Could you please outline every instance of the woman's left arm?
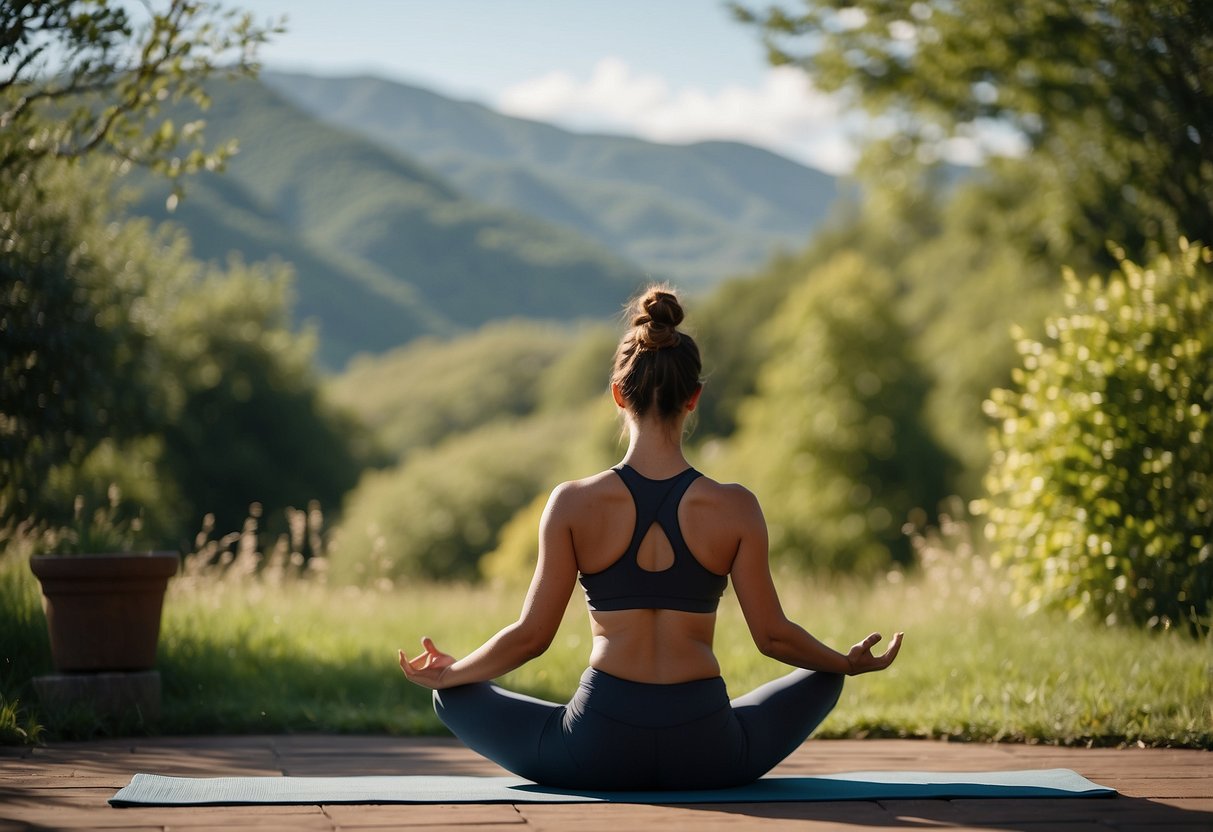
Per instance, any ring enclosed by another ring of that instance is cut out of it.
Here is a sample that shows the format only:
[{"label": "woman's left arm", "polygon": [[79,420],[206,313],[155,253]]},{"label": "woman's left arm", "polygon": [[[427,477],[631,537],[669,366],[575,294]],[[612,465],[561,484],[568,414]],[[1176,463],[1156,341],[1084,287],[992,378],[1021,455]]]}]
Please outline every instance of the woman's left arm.
[{"label": "woman's left arm", "polygon": [[469,655],[459,660],[438,650],[430,639],[423,638],[424,653],[410,660],[401,649],[399,653],[400,666],[409,680],[424,687],[439,689],[493,679],[511,671],[544,652],[556,634],[571,596],[578,573],[572,542],[568,503],[570,484],[562,484],[553,491],[544,510],[540,526],[538,562],[519,619],[502,629]]}]

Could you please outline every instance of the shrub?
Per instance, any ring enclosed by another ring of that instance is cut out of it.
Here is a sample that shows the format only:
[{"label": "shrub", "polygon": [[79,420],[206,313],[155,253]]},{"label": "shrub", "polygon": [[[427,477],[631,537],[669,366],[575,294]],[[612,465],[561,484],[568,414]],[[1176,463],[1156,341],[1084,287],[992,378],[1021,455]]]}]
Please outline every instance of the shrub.
[{"label": "shrub", "polygon": [[[361,356],[353,361],[344,373],[328,383],[328,391],[336,402],[356,414],[373,431],[386,451],[397,458],[434,445],[456,434],[470,432],[489,422],[509,416],[521,417],[537,408],[546,371],[576,344],[574,332],[548,324],[509,320],[488,324],[472,333],[450,340],[422,339],[377,356]],[[599,367],[598,378],[605,378],[607,370]]]},{"label": "shrub", "polygon": [[1213,259],[1210,249],[1183,244],[1176,255],[1160,257],[1146,269],[1122,259],[1119,272],[1083,283],[1070,272],[1065,275],[1065,312],[1047,322],[1044,341],[1018,338],[1022,365],[1014,374],[1013,390],[995,390],[985,409],[1001,423],[994,437],[995,457],[987,477],[986,531],[1013,577],[1019,602],[1031,609],[1051,605],[1106,621],[1161,626],[1208,619],[1213,591],[1213,438],[1209,432],[1213,398]]},{"label": "shrub", "polygon": [[928,382],[911,353],[908,335],[896,315],[897,286],[888,272],[853,252],[845,252],[814,269],[789,295],[768,326],[765,361],[759,372],[755,394],[740,405],[737,431],[724,461],[760,498],[770,527],[772,554],[797,564],[825,570],[864,571],[910,560],[912,552],[901,528],[914,508],[933,512],[946,491],[952,461],[927,432],[920,417]]},{"label": "shrub", "polygon": [[501,526],[541,491],[550,487],[566,445],[573,437],[576,425],[568,418],[534,418],[526,420],[491,424],[452,438],[435,448],[416,451],[395,468],[367,473],[347,501],[344,518],[337,530],[331,553],[331,574],[337,582],[366,584],[401,578],[474,579],[479,558],[495,547]]},{"label": "shrub", "polygon": [[500,530],[497,548],[481,557],[479,564],[480,575],[490,580],[503,583],[525,583],[533,573],[537,559],[538,535],[543,513],[550,496],[548,492],[541,492],[529,503],[520,509]]}]

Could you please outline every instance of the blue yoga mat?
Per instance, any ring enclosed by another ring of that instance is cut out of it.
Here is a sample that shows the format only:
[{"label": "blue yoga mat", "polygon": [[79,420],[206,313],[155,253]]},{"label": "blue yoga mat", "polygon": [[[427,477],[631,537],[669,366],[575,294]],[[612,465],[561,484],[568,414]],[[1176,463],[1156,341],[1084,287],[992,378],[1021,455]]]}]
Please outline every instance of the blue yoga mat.
[{"label": "blue yoga mat", "polygon": [[501,803],[572,803],[609,802],[659,804],[781,802],[936,798],[1065,797],[1113,795],[1115,790],[1093,783],[1068,768],[1024,771],[968,772],[872,771],[810,776],[769,776],[746,786],[709,790],[649,791],[586,791],[546,788],[516,777],[432,776],[269,777],[181,778],[139,773],[108,802],[117,807],[282,804]]}]

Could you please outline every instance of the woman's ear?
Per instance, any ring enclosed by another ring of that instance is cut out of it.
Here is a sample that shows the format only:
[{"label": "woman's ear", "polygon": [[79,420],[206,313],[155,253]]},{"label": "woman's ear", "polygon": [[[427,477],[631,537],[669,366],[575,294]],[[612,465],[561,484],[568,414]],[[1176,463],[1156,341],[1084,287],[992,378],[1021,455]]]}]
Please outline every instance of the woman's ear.
[{"label": "woman's ear", "polygon": [[701,395],[704,386],[700,384],[687,400],[686,407],[687,411],[691,412],[695,410]]},{"label": "woman's ear", "polygon": [[627,403],[618,384],[616,383],[611,383],[611,392],[614,400],[618,407],[627,410]]}]

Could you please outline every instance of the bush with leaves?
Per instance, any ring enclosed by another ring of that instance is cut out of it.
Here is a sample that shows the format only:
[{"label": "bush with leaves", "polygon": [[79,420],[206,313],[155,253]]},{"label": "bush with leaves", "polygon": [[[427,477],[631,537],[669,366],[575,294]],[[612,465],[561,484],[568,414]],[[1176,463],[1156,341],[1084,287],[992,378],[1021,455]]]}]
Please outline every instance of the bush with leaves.
[{"label": "bush with leaves", "polygon": [[280,533],[287,508],[301,509],[315,499],[326,508],[334,508],[357,481],[363,464],[356,450],[362,443],[356,423],[324,399],[312,364],[314,338],[291,330],[290,319],[291,272],[284,265],[244,264],[235,259],[222,270],[192,262],[191,280],[172,308],[164,311],[159,348],[166,375],[163,384],[175,404],[171,416],[160,430],[164,446],[164,473],[178,488],[187,513],[188,532],[195,532],[210,513],[221,532],[239,529],[253,503],[261,504],[270,534]]},{"label": "bush with leaves", "polygon": [[1144,268],[1122,259],[1119,272],[1084,283],[1066,273],[1066,312],[1048,321],[1044,341],[1019,340],[1023,366],[1015,372],[1013,390],[996,390],[985,409],[999,421],[994,462],[987,477],[986,530],[1018,585],[1018,600],[1030,609],[1050,605],[1106,621],[1161,626],[1209,622],[1213,589],[1213,351],[1213,250],[1181,243],[1178,254],[1160,257]]},{"label": "bush with leaves", "polygon": [[336,531],[329,573],[340,583],[368,584],[401,578],[475,579],[478,559],[495,546],[501,527],[551,481],[566,444],[574,438],[575,423],[562,417],[544,417],[489,424],[451,438],[434,448],[418,450],[393,469],[368,472],[347,499],[343,520]]},{"label": "bush with leaves", "polygon": [[828,570],[863,571],[911,559],[910,545],[900,529],[915,507],[933,512],[945,495],[952,461],[926,430],[920,418],[928,381],[914,362],[907,335],[895,313],[896,286],[889,274],[852,251],[836,256],[805,276],[770,323],[765,363],[759,373],[756,394],[741,404],[738,429],[724,464],[757,493],[767,515],[773,555],[801,566]]},{"label": "bush with leaves", "polygon": [[55,490],[54,471],[59,466],[81,466],[90,452],[106,439],[120,444],[154,430],[166,403],[159,387],[160,369],[155,342],[159,321],[147,298],[155,285],[171,281],[159,272],[166,259],[151,257],[151,250],[165,247],[165,241],[148,232],[145,223],[110,224],[97,191],[105,189],[86,170],[46,165],[38,177],[17,176],[14,183],[0,172],[0,373],[0,517],[34,518],[61,523],[71,518],[72,493],[58,501],[46,492]]},{"label": "bush with leaves", "polygon": [[474,332],[446,340],[434,338],[419,339],[380,355],[358,355],[343,372],[328,383],[327,391],[336,402],[357,414],[393,460],[434,445],[455,434],[473,431],[485,423],[510,416],[521,416],[535,410],[540,398],[540,384],[548,368],[570,349],[575,333],[546,323],[510,320],[487,324]]},{"label": "bush with leaves", "polygon": [[[601,401],[590,401],[577,410],[565,411],[561,418],[577,426],[575,438],[565,445],[561,463],[553,469],[550,480],[544,483],[532,501],[519,509],[498,531],[496,548],[480,557],[478,567],[480,577],[504,584],[524,583],[532,577],[537,561],[539,532],[542,516],[552,490],[560,480],[584,477],[615,464],[627,445],[620,433],[621,418],[613,403],[604,395]],[[592,354],[600,346],[597,334],[589,336],[591,343],[586,345],[585,353]],[[572,389],[588,386],[588,382],[582,378]],[[545,413],[536,418],[545,419],[549,416]]]}]

